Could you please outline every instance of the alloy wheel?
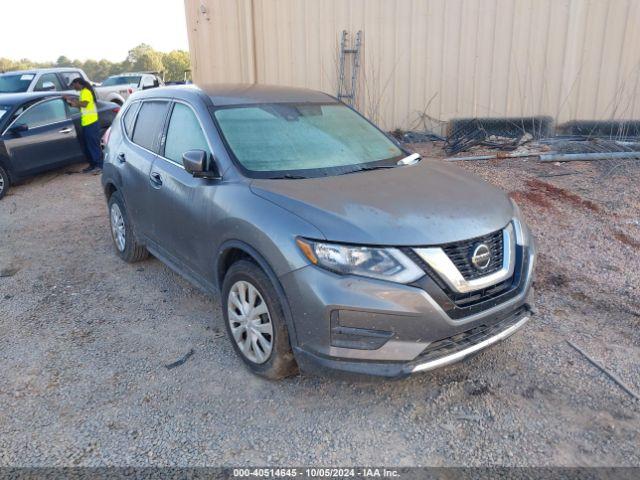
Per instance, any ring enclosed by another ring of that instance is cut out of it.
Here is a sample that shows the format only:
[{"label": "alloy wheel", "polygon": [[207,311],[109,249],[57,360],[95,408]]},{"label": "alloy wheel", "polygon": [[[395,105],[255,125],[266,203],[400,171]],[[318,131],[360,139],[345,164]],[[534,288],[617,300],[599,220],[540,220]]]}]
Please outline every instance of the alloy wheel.
[{"label": "alloy wheel", "polygon": [[120,252],[124,251],[126,244],[126,233],[124,219],[120,208],[117,203],[113,203],[110,210],[111,227],[112,231],[113,238],[117,248]]},{"label": "alloy wheel", "polygon": [[273,347],[273,326],[267,305],[259,291],[250,283],[246,281],[237,281],[230,289],[227,300],[229,326],[237,346],[244,356],[253,363],[260,364],[265,363],[270,357]]}]

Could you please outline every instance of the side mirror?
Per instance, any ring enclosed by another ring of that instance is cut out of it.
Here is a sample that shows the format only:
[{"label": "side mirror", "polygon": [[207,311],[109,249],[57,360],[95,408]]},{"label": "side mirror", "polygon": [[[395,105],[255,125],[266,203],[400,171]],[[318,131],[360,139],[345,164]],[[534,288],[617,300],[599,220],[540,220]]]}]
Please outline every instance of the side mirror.
[{"label": "side mirror", "polygon": [[57,89],[56,88],[53,82],[47,81],[45,81],[42,85],[40,91],[54,91]]},{"label": "side mirror", "polygon": [[14,124],[8,131],[11,133],[15,134],[27,132],[29,129],[28,125],[19,123],[21,124]]},{"label": "side mirror", "polygon": [[183,165],[186,171],[190,173],[195,177],[199,178],[216,179],[221,179],[220,175],[214,161],[211,161],[209,166],[209,154],[203,150],[189,150],[183,154],[182,159]]}]

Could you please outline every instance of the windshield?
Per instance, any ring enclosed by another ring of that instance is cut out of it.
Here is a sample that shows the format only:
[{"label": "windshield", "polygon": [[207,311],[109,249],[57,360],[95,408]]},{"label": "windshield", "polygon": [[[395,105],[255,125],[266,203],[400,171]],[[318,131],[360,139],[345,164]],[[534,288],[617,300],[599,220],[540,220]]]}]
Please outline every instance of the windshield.
[{"label": "windshield", "polygon": [[136,87],[138,86],[141,78],[141,76],[116,76],[114,77],[110,77],[105,80],[102,84],[102,86],[115,86],[126,85]]},{"label": "windshield", "polygon": [[11,93],[26,92],[28,89],[31,82],[35,76],[34,74],[2,74],[0,77],[0,93]]},{"label": "windshield", "polygon": [[375,127],[351,109],[341,104],[264,104],[216,109],[214,115],[227,143],[238,161],[244,169],[255,174],[249,176],[266,177],[295,172],[299,175],[310,176],[333,175],[362,169],[373,162],[390,162],[403,156],[403,151]]}]

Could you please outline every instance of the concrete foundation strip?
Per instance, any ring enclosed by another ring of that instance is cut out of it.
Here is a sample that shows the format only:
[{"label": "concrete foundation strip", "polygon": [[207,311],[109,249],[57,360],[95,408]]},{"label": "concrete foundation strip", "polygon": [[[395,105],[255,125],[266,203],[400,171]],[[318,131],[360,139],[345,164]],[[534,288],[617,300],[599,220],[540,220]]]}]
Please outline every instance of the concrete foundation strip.
[{"label": "concrete foundation strip", "polygon": [[619,386],[623,390],[637,401],[640,400],[640,397],[637,393],[615,374],[609,371],[598,362],[591,357],[584,351],[569,340],[565,340],[569,345],[587,359],[590,363],[596,367],[605,374]]}]

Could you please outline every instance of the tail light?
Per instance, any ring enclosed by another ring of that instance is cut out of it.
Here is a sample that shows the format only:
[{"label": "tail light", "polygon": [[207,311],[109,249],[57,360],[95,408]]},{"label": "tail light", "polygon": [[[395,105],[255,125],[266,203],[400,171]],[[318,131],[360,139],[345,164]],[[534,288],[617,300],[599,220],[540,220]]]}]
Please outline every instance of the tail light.
[{"label": "tail light", "polygon": [[133,89],[132,88],[128,88],[128,93],[131,94],[133,93]]},{"label": "tail light", "polygon": [[116,114],[120,111],[121,107],[117,106],[112,109],[112,112]]},{"label": "tail light", "polygon": [[111,127],[109,127],[105,132],[102,137],[101,142],[103,146],[106,146],[108,142],[110,137]]}]

